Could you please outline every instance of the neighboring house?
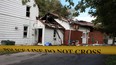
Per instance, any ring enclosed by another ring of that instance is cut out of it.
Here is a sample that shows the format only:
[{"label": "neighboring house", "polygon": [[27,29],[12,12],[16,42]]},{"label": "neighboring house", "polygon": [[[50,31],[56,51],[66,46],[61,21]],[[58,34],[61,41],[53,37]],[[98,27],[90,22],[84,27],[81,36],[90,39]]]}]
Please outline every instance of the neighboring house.
[{"label": "neighboring house", "polygon": [[93,25],[91,23],[84,21],[72,21],[74,20],[70,21],[70,25],[72,29],[73,30],[68,30],[66,33],[67,36],[67,33],[70,34],[70,43],[78,41],[80,45],[81,44],[88,44],[89,34],[90,30],[91,30]]},{"label": "neighboring house", "polygon": [[82,32],[81,36],[82,34],[81,39],[82,39],[81,43],[84,44],[88,44],[89,34],[89,33],[91,30],[93,26],[93,24],[85,21],[75,21],[71,23],[71,24],[75,30]]},{"label": "neighboring house", "polygon": [[63,44],[64,38],[64,31],[63,33],[64,29],[60,24],[59,26],[59,22],[58,24],[54,19],[55,19],[58,17],[56,16],[55,15],[51,13],[47,13],[44,17],[40,18],[42,19],[38,21],[38,24],[40,25],[37,26],[38,30],[37,28],[39,36],[38,36],[37,40],[38,38],[38,45],[44,45],[48,42],[52,44],[53,45],[59,45]]},{"label": "neighboring house", "polygon": [[74,43],[77,42],[80,44],[84,45],[89,44],[99,43],[103,43],[103,33],[99,32],[101,31],[96,31],[94,30],[93,32],[94,27],[93,29],[93,24],[89,22],[84,21],[80,21],[76,20],[77,21],[72,20],[68,20],[64,19],[60,20],[62,19],[55,19],[57,22],[65,28],[65,30],[64,34],[65,32],[64,37],[64,44],[69,45],[71,45],[74,41]]},{"label": "neighboring house", "polygon": [[[83,28],[84,24],[81,24],[81,22],[70,20],[68,20],[64,18],[60,19],[55,19],[58,23],[64,27],[65,29],[64,34],[65,32],[64,37],[64,43],[65,45],[69,45],[73,42],[75,41],[79,41],[80,44],[83,44],[81,43],[86,44],[87,43],[87,39],[84,39],[88,36],[87,35],[86,33],[90,31],[89,27],[84,27]],[[82,36],[82,34],[83,34],[83,35]]]},{"label": "neighboring house", "polygon": [[36,42],[37,44],[36,39],[37,35],[35,35],[36,33],[35,28],[37,27],[35,27],[37,24],[36,16],[37,18],[39,14],[38,8],[34,1],[35,0],[30,0],[30,2],[29,2],[24,5],[22,4],[22,0],[0,0],[0,43],[3,40],[10,40],[15,41],[15,44],[20,45],[34,45]]},{"label": "neighboring house", "polygon": [[[78,35],[79,37],[80,44],[84,45],[89,44],[102,44],[105,42],[103,41],[104,39],[103,40],[104,34],[102,32],[95,30],[93,26],[94,26],[92,23],[84,21],[75,21],[77,22],[72,22],[71,25],[73,25],[74,29],[78,31],[78,33],[74,33],[72,31],[72,34],[75,34],[73,35],[72,36],[76,35],[76,34],[80,34]],[[78,36],[77,39],[78,41]],[[74,40],[76,39],[75,37]],[[80,32],[81,33],[79,33],[79,32]],[[81,38],[81,39],[80,40],[80,38]]]}]

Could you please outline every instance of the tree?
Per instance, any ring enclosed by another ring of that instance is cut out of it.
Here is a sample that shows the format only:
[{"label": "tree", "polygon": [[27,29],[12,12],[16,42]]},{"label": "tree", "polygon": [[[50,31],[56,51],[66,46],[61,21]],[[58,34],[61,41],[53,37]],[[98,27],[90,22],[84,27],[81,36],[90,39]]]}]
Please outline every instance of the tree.
[{"label": "tree", "polygon": [[[92,15],[91,16],[97,17],[96,18],[93,22],[94,23],[98,25],[99,22],[105,32],[113,34],[113,36],[116,36],[116,25],[115,27],[116,23],[116,13],[115,15],[116,11],[116,0],[82,0],[80,1],[79,1],[75,8],[75,11],[76,9],[78,13],[85,12],[85,9],[88,8],[90,9],[88,13]],[[69,2],[72,0],[65,0]]]},{"label": "tree", "polygon": [[[48,12],[57,14],[61,17],[65,17],[65,18],[69,15],[68,8],[67,7],[62,5],[59,0],[35,0],[35,1],[39,8],[39,15],[40,17],[45,15],[47,12],[48,14]],[[25,4],[30,1],[28,0],[22,0],[22,3]]]}]

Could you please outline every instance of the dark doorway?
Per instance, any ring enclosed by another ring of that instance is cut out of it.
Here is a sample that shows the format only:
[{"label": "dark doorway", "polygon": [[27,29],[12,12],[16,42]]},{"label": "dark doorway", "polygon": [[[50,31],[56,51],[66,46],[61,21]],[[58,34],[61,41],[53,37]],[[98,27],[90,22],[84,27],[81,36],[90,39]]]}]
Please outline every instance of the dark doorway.
[{"label": "dark doorway", "polygon": [[38,29],[38,43],[42,43],[42,29]]}]

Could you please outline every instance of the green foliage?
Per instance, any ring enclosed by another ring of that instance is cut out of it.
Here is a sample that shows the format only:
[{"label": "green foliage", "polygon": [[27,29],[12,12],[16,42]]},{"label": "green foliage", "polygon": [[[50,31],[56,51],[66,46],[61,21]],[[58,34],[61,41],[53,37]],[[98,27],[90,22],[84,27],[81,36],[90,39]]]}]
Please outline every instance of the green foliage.
[{"label": "green foliage", "polygon": [[[68,8],[67,7],[62,5],[59,0],[35,0],[35,1],[39,8],[39,16],[41,17],[45,15],[47,12],[48,14],[48,12],[57,14],[61,17],[65,17],[65,18],[69,15]],[[22,4],[24,4],[24,5],[28,2],[30,1],[28,0],[22,0]],[[72,3],[69,3],[73,5],[74,5],[73,1]]]},{"label": "green foliage", "polygon": [[74,5],[73,0],[66,0],[64,1],[69,2],[70,5],[67,6],[70,10],[72,5],[73,7]]},{"label": "green foliage", "polygon": [[[76,10],[78,14],[82,12],[85,12],[86,8],[89,8],[89,12],[87,13],[92,14],[90,15],[96,17],[96,20],[93,21],[93,23],[97,24],[98,27],[98,23],[101,23],[100,27],[101,25],[102,27],[102,28],[105,32],[112,33],[116,33],[116,29],[115,31],[116,27],[115,24],[116,26],[116,13],[115,15],[116,11],[116,0],[80,0],[76,6],[75,9]],[[65,0],[69,2],[71,1],[67,0]]]},{"label": "green foliage", "polygon": [[35,0],[36,4],[38,5],[40,13],[39,11],[40,15],[40,17],[44,15],[49,12],[52,13],[58,14],[59,16],[66,17],[70,14],[69,13],[67,10],[68,10],[66,6],[62,6],[62,5],[59,0]]},{"label": "green foliage", "polygon": [[105,63],[107,64],[105,65],[116,65],[116,55],[109,55],[106,59]]},{"label": "green foliage", "polygon": [[28,2],[30,1],[28,0],[22,0],[22,4],[24,5]]}]

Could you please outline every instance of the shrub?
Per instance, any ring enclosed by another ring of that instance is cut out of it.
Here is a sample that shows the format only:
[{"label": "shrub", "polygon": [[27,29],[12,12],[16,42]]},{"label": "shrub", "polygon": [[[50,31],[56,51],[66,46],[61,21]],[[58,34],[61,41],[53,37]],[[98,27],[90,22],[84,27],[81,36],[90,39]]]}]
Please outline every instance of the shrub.
[{"label": "shrub", "polygon": [[7,40],[2,40],[1,43],[1,45],[15,45],[15,41]]}]

